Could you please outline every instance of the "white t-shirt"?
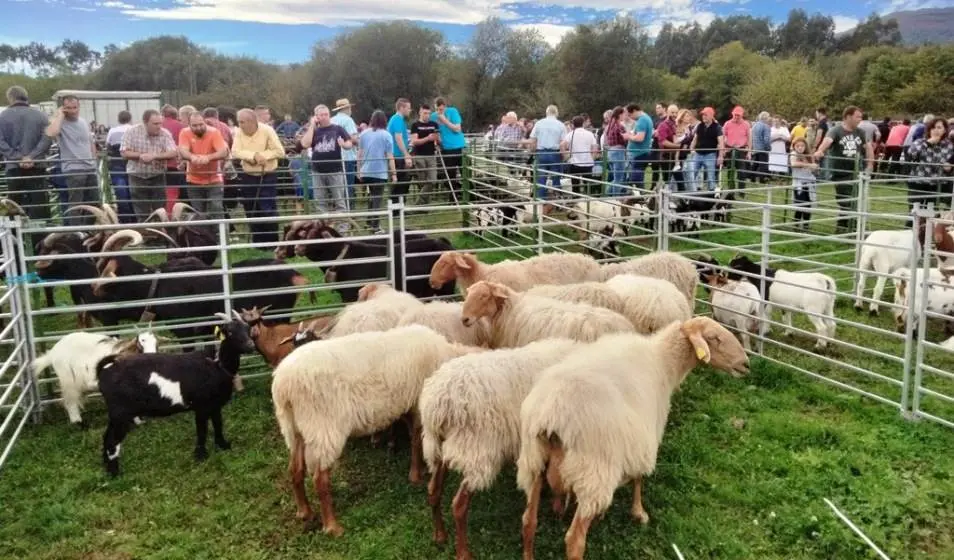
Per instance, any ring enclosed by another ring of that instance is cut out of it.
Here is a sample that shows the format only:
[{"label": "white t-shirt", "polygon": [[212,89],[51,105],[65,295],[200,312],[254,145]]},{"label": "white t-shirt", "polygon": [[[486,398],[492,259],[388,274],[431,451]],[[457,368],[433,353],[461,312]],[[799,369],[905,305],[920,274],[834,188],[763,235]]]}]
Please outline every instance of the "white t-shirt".
[{"label": "white t-shirt", "polygon": [[123,125],[118,125],[109,129],[106,139],[106,145],[112,145],[121,144],[124,133],[133,125],[129,124],[121,124]]},{"label": "white t-shirt", "polygon": [[578,128],[571,131],[565,135],[564,139],[567,143],[571,156],[568,161],[569,164],[578,166],[587,167],[595,165],[592,152],[598,146],[596,136],[591,132],[583,128]]}]

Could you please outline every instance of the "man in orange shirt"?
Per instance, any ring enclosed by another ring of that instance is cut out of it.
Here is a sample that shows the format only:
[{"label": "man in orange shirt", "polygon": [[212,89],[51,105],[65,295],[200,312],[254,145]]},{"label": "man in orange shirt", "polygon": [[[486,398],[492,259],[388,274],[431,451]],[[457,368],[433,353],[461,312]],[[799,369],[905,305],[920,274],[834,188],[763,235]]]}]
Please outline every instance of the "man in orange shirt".
[{"label": "man in orange shirt", "polygon": [[186,180],[189,200],[196,209],[205,214],[211,219],[224,219],[223,193],[224,189],[220,162],[228,157],[229,149],[220,132],[215,128],[207,126],[202,114],[194,111],[190,116],[189,127],[181,131],[179,137],[179,152],[183,160],[187,162]]}]

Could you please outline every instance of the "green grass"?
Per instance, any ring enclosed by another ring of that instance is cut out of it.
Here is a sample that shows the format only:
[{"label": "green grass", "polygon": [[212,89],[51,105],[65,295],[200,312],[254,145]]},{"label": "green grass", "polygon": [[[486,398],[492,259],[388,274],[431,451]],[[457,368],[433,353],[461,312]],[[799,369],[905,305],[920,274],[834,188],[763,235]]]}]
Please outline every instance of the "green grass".
[{"label": "green grass", "polygon": [[[954,558],[953,459],[954,432],[929,422],[907,422],[892,408],[829,386],[766,360],[754,358],[751,376],[740,380],[700,367],[677,393],[655,474],[647,480],[643,500],[652,520],[647,527],[636,526],[628,515],[632,490],[621,487],[609,513],[591,529],[586,558],[674,558],[672,542],[689,558],[766,559],[862,559],[875,557],[821,500],[828,497],[893,558]],[[191,458],[194,430],[190,415],[150,421],[130,434],[123,449],[123,476],[113,481],[105,476],[98,457],[105,414],[101,401],[91,401],[84,415],[95,428],[85,433],[67,426],[61,407],[49,407],[41,425],[28,427],[0,476],[0,558],[277,558],[366,559],[452,558],[452,546],[442,549],[433,544],[425,487],[407,484],[408,448],[402,439],[394,456],[362,439],[351,440],[333,479],[336,509],[347,533],[340,539],[303,531],[297,520],[286,472],[287,454],[272,413],[268,376],[250,380],[225,411],[225,431],[234,448],[226,453],[213,450],[207,464],[195,465]],[[474,497],[470,518],[471,549],[479,559],[519,558],[523,495],[515,487],[513,469],[505,469],[493,490]],[[766,342],[765,354],[887,396],[896,388],[828,363],[809,351],[814,340],[798,334],[790,343],[806,352],[797,354]],[[537,558],[561,558],[569,517],[560,521],[544,506],[537,538]],[[785,236],[772,234],[773,254],[808,256],[821,263],[851,263],[852,254],[812,258],[839,247],[829,239],[777,246]],[[900,379],[900,367],[854,349],[836,348],[823,355]],[[899,342],[841,325],[837,338],[887,352],[900,352]],[[735,246],[758,244],[759,232],[701,233],[698,238]],[[886,309],[878,319],[854,313],[849,300],[841,300],[835,314],[891,330],[894,324]],[[412,220],[417,227],[447,227],[459,224],[458,215],[431,214]],[[71,330],[73,317],[65,315],[39,323],[38,334]],[[486,242],[460,234],[452,239],[457,247],[487,247]],[[672,244],[671,249],[694,252],[705,248],[689,238]],[[450,477],[445,489],[446,518],[458,478]],[[243,372],[266,371],[259,357],[245,362]],[[738,211],[733,223],[750,223],[760,212]],[[504,250],[481,254],[483,261],[515,257]],[[704,249],[725,263],[734,251]],[[947,357],[931,355],[932,363],[952,369]],[[851,279],[837,274],[840,290],[850,290]],[[938,380],[928,379],[932,387],[954,394]],[[796,316],[796,327],[812,330],[806,320]],[[549,230],[565,236],[572,232],[561,226]],[[896,204],[885,201],[884,211],[896,211]],[[308,271],[309,277],[320,282],[320,272]]]}]

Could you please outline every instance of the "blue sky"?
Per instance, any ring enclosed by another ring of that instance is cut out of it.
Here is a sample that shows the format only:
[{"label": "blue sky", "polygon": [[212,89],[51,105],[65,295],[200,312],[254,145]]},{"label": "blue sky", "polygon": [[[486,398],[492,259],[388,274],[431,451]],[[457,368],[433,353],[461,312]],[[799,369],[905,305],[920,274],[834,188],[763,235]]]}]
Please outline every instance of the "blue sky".
[{"label": "blue sky", "polygon": [[412,21],[442,31],[451,43],[466,43],[476,22],[493,14],[515,27],[534,26],[554,45],[573,25],[629,12],[653,34],[667,21],[678,24],[695,21],[705,25],[718,16],[745,14],[782,21],[792,7],[832,15],[838,31],[846,30],[871,13],[954,5],[954,0],[862,0],[835,2],[828,0],[550,0],[543,3],[525,0],[277,0],[268,1],[254,0],[1,0],[4,24],[0,31],[0,42],[14,44],[38,41],[57,44],[65,38],[79,39],[98,49],[109,43],[124,44],[159,34],[184,35],[198,43],[227,54],[248,54],[270,62],[298,62],[309,58],[311,45],[364,22],[400,19]]}]

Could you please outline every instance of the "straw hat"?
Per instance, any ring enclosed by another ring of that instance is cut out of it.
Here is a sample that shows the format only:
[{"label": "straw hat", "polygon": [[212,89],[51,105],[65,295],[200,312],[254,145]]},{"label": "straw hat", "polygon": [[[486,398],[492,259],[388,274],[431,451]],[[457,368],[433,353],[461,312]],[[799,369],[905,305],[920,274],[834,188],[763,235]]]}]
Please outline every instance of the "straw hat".
[{"label": "straw hat", "polygon": [[353,106],[347,98],[342,98],[337,100],[333,111],[338,111],[344,109],[349,108]]}]

